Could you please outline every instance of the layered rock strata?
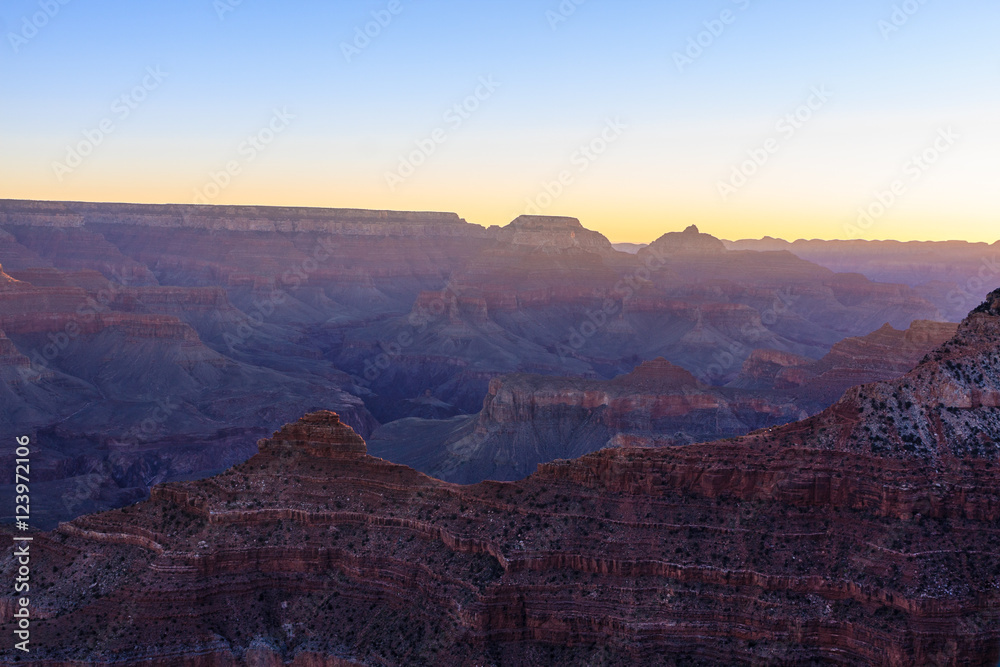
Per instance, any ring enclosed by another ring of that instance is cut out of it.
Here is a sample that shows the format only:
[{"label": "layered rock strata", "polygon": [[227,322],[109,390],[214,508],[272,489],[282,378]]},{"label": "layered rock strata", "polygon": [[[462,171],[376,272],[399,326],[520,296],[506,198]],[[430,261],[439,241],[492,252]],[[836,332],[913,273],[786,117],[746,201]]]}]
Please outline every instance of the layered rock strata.
[{"label": "layered rock strata", "polygon": [[377,429],[371,436],[371,450],[377,455],[451,482],[472,483],[486,479],[513,480],[527,476],[541,463],[578,456],[643,437],[664,447],[743,435],[754,430],[788,423],[817,413],[832,404],[851,386],[901,377],[925,355],[954,335],[958,325],[920,321],[904,332],[887,325],[865,337],[844,339],[819,361],[773,350],[755,350],[744,364],[736,381],[724,388],[710,386],[662,358],[641,364],[632,372],[608,381],[522,374],[508,375],[492,380],[478,415],[445,419],[401,419]]},{"label": "layered rock strata", "polygon": [[[56,532],[34,536],[36,650],[20,663],[47,665],[392,664],[693,664],[994,665],[1000,657],[1000,379],[1000,290],[965,320],[956,335],[901,379],[859,387],[815,418],[725,441],[672,448],[624,447],[547,465],[523,482],[454,486],[366,454],[358,439],[331,412],[312,414],[261,442],[259,455],[211,480],[162,485],[144,503],[63,524]],[[0,605],[10,634],[13,601]],[[6,554],[2,576],[12,576],[16,561]],[[921,436],[918,445],[902,436],[903,427]]]}]

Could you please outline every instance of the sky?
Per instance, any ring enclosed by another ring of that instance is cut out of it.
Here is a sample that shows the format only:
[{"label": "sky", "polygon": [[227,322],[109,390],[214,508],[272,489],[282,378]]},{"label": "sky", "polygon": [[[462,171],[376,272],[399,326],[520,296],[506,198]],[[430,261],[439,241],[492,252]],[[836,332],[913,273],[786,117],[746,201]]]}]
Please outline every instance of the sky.
[{"label": "sky", "polygon": [[703,0],[680,1],[597,0],[402,0],[358,1],[192,0],[153,1],[9,0],[0,9],[0,198],[163,203],[240,204],[453,211],[472,223],[504,225],[524,213],[573,216],[617,242],[646,242],[693,224],[721,238],[843,238],[994,241],[1000,239],[1000,85],[1000,50],[995,48],[1000,9],[995,0]]}]

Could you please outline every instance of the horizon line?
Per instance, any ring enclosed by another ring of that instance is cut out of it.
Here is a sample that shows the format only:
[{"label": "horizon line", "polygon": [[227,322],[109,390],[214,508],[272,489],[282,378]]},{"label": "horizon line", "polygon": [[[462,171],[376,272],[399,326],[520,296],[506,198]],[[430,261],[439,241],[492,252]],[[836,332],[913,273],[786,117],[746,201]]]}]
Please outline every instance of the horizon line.
[{"label": "horizon line", "polygon": [[664,232],[651,241],[613,241],[603,232],[587,227],[579,216],[550,214],[544,215],[522,214],[505,225],[485,225],[470,221],[456,211],[372,208],[302,205],[204,203],[103,201],[65,199],[28,199],[12,197],[0,197],[0,204],[5,202],[128,206],[210,208],[296,209],[322,211],[345,211],[379,213],[417,214],[455,216],[461,222],[486,229],[493,227],[504,228],[522,217],[541,218],[557,218],[577,220],[586,231],[600,234],[613,245],[629,245],[648,246],[667,233],[680,233],[691,226],[698,228],[699,233],[706,234],[726,243],[737,243],[747,241],[772,241],[785,243],[790,245],[800,242],[849,243],[951,244],[955,243],[989,246],[1000,244],[1000,238],[996,241],[971,241],[960,239],[936,240],[923,240],[917,239],[903,240],[891,238],[875,239],[807,238],[801,237],[793,240],[767,235],[757,238],[749,237],[730,239],[703,232],[693,223],[676,230]]}]

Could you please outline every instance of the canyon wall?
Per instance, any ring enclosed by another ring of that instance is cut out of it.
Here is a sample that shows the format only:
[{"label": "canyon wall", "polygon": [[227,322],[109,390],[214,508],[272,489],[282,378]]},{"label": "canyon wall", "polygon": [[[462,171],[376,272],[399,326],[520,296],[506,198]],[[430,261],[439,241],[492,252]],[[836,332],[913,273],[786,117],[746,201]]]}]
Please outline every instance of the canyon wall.
[{"label": "canyon wall", "polygon": [[[271,664],[693,664],[994,665],[1000,657],[1000,392],[1000,295],[998,290],[963,322],[956,334],[900,379],[861,386],[830,408],[808,420],[714,443],[650,449],[641,442],[547,465],[521,482],[455,486],[367,454],[363,441],[332,412],[312,413],[262,441],[257,456],[209,480],[161,484],[143,503],[66,523],[51,533],[34,535],[32,561],[37,577],[35,651],[20,664],[188,665]],[[4,632],[11,633],[14,603],[9,597],[0,606]],[[15,558],[0,555],[1,576],[13,577]],[[923,439],[918,445],[898,430],[904,424]]]},{"label": "canyon wall", "polygon": [[486,479],[515,481],[533,472],[538,465],[556,459],[568,459],[639,438],[658,446],[671,446],[722,439],[802,419],[824,410],[852,386],[901,377],[925,356],[954,335],[959,325],[918,320],[904,332],[887,324],[871,335],[839,341],[820,361],[768,349],[755,350],[741,368],[740,375],[725,388],[708,385],[662,358],[643,363],[630,373],[608,380],[520,374],[506,375],[491,381],[479,414],[445,419],[399,419],[373,431],[369,444],[372,453],[447,481],[472,484]]},{"label": "canyon wall", "polygon": [[[0,323],[5,400],[0,410],[0,436],[30,435],[45,446],[37,463],[53,506],[38,508],[43,525],[134,500],[159,481],[220,470],[254,453],[256,439],[305,411],[330,407],[366,437],[383,424],[407,418],[459,419],[478,412],[493,380],[511,372],[609,381],[661,356],[709,386],[734,382],[749,356],[761,348],[818,360],[845,337],[868,333],[886,322],[903,329],[914,319],[941,319],[936,308],[909,288],[838,274],[784,252],[727,251],[722,242],[694,229],[670,234],[636,256],[616,251],[606,238],[572,218],[523,216],[503,227],[483,228],[450,213],[263,207],[107,204],[0,200]],[[749,406],[743,429],[772,424]],[[601,433],[570,453],[582,453],[605,443]],[[563,454],[543,441],[536,458]],[[693,435],[699,439],[733,433],[724,429]]]}]

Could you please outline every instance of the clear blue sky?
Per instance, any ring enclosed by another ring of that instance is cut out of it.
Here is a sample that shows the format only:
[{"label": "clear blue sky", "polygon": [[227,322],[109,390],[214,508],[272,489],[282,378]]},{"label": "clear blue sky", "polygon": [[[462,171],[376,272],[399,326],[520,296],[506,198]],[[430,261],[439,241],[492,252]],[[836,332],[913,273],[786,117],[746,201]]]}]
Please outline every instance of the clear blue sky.
[{"label": "clear blue sky", "polygon": [[[349,62],[342,49],[389,1],[283,3],[245,0],[219,17],[219,9],[233,0],[176,0],[169,2],[11,0],[0,7],[0,125],[0,197],[191,202],[227,163],[236,161],[240,172],[208,199],[213,202],[454,210],[474,223],[502,224],[534,205],[548,213],[574,215],[616,240],[644,241],[694,221],[727,238],[752,236],[997,239],[1000,57],[996,42],[1000,5],[993,0],[909,0],[916,12],[890,34],[879,29],[902,1],[723,0],[678,2],[588,0],[553,26],[559,2],[399,0],[400,12]],[[142,83],[150,66],[167,74],[125,119],[112,110],[113,101]],[[251,161],[240,145],[272,122],[273,109],[285,109],[295,117]],[[806,102],[818,85],[832,93],[790,137],[775,130],[779,121]],[[731,21],[694,60],[679,68],[674,57],[726,10]],[[105,118],[115,129],[69,172],[55,168]],[[906,169],[911,155],[932,149],[939,131],[950,126],[957,137],[927,169]],[[599,139],[611,118],[626,126],[594,160],[580,158],[579,147]],[[867,209],[898,180],[904,187],[885,212],[858,228],[858,209]],[[732,172],[773,137],[778,148],[744,183]],[[399,165],[439,127],[445,136],[410,174]],[[446,122],[446,112],[479,88],[483,99],[459,126]],[[23,25],[46,4],[59,8],[34,34]],[[562,172],[570,177],[551,202],[542,193]],[[497,90],[482,96],[481,76],[499,82]]]}]

